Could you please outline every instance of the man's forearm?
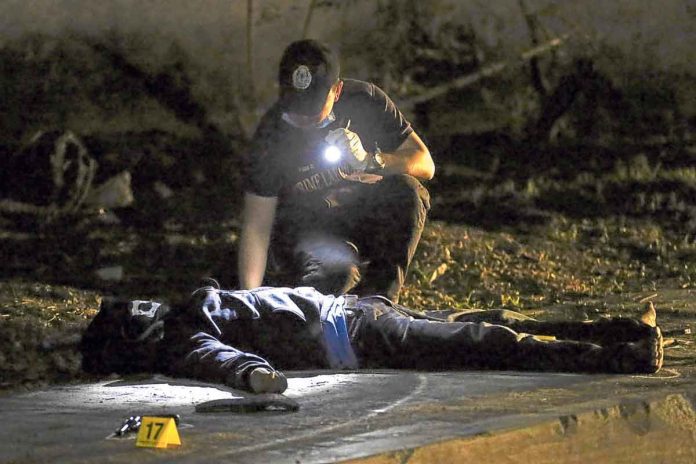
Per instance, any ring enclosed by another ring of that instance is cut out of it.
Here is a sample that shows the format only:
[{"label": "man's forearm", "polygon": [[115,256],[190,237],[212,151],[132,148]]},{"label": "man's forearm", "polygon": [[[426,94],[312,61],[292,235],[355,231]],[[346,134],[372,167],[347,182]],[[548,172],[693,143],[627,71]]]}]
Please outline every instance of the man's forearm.
[{"label": "man's forearm", "polygon": [[248,371],[261,367],[273,370],[273,368],[265,359],[251,353],[245,352],[223,343],[211,335],[204,332],[200,332],[193,335],[186,343],[193,349],[187,353],[185,358],[179,367],[178,375],[196,378],[206,381],[221,382],[229,386],[246,390],[250,389],[247,379]]},{"label": "man's forearm", "polygon": [[268,247],[268,240],[265,241],[247,231],[243,231],[240,239],[238,263],[239,283],[241,289],[248,289],[258,287],[262,285],[266,267]]},{"label": "man's forearm", "polygon": [[265,271],[272,227],[274,219],[277,199],[272,197],[263,197],[247,193],[244,199],[244,206],[242,214],[242,225],[238,251],[238,268],[239,284],[242,289],[256,288],[262,285]]},{"label": "man's forearm", "polygon": [[434,164],[429,151],[418,135],[414,131],[397,149],[389,153],[382,152],[382,157],[385,163],[385,173],[390,174],[407,174],[422,180],[431,180],[434,174]]}]

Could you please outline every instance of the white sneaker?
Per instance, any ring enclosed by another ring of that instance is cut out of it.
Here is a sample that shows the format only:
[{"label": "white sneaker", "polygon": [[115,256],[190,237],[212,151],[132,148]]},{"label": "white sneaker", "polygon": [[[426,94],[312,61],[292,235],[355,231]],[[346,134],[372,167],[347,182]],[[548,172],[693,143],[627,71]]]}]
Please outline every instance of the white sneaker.
[{"label": "white sneaker", "polygon": [[249,375],[248,382],[250,391],[257,394],[266,393],[282,393],[286,390],[288,385],[286,377],[280,372],[264,367],[260,367],[252,370]]}]

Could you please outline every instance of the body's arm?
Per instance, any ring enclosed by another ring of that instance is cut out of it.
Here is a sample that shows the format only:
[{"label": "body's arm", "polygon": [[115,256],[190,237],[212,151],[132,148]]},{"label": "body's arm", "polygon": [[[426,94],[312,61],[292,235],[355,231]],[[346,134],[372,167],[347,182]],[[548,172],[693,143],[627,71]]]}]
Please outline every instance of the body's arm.
[{"label": "body's arm", "polygon": [[259,368],[265,368],[272,372],[273,368],[265,359],[251,353],[244,352],[223,343],[208,333],[198,332],[185,342],[189,350],[183,360],[176,365],[177,370],[173,372],[175,375],[200,379],[206,381],[223,383],[234,388],[249,390],[248,375],[252,370]]},{"label": "body's arm", "polygon": [[242,219],[242,225],[238,253],[238,270],[240,289],[256,288],[262,285],[265,272],[271,233],[277,205],[277,197],[264,197],[245,192]]},{"label": "body's arm", "polygon": [[385,163],[385,174],[407,174],[422,180],[430,180],[434,175],[435,169],[433,161],[429,150],[420,137],[415,132],[411,132],[407,139],[395,150],[388,152],[382,152],[382,157]]}]

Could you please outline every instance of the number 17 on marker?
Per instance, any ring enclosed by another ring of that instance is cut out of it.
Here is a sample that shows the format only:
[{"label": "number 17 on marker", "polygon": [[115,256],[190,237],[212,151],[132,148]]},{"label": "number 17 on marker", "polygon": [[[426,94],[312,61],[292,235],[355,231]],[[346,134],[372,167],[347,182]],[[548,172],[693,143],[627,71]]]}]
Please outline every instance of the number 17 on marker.
[{"label": "number 17 on marker", "polygon": [[135,446],[144,447],[165,448],[171,445],[180,445],[181,443],[177,429],[175,419],[171,417],[156,417],[144,416],[140,427],[138,433]]}]

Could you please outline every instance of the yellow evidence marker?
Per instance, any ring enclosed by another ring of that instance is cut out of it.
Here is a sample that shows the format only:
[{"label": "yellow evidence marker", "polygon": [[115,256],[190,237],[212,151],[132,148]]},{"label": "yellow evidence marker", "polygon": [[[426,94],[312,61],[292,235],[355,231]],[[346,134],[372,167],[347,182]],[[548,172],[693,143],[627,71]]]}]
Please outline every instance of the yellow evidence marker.
[{"label": "yellow evidence marker", "polygon": [[140,447],[163,448],[174,445],[181,445],[180,439],[176,425],[175,419],[171,417],[160,417],[144,416],[137,434],[136,442],[136,446]]}]

